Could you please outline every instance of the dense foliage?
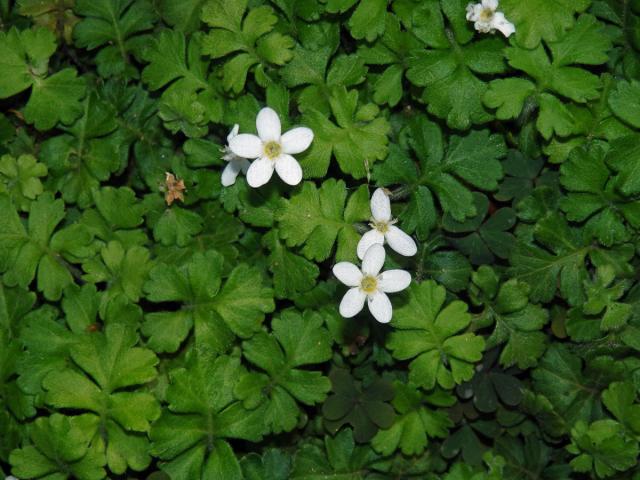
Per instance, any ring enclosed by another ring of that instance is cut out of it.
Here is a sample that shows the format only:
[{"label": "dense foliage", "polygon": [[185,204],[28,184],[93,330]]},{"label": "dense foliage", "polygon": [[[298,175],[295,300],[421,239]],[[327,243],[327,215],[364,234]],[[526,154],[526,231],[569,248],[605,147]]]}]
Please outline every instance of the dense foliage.
[{"label": "dense foliage", "polygon": [[[464,480],[603,478],[639,479],[640,400],[640,0],[501,0],[499,8],[516,29],[514,35],[476,31],[466,17],[466,0],[0,0],[0,478],[64,480],[115,478],[256,480],[421,479]],[[377,187],[387,187],[397,225],[417,241],[418,254],[406,258],[387,249],[385,269],[405,269],[413,275],[410,288],[391,296],[394,316],[389,324],[377,323],[365,308],[356,318],[344,319],[337,308],[346,289],[331,272],[337,261],[359,263],[355,249],[371,218],[370,197]],[[256,133],[256,114],[266,105],[278,112],[284,132],[300,124],[314,130],[312,147],[296,155],[305,176],[300,186],[289,186],[274,176],[266,186],[251,189],[241,173],[231,187],[220,184],[228,133],[236,123],[244,133]]]}]

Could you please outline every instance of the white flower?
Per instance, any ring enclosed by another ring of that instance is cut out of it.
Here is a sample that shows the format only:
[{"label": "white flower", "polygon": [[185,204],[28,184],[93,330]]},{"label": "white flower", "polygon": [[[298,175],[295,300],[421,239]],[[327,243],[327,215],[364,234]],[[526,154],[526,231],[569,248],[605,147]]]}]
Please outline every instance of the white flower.
[{"label": "white flower", "polygon": [[314,135],[311,129],[304,127],[295,128],[281,135],[281,125],[278,115],[273,109],[266,107],[259,112],[256,121],[258,136],[250,134],[240,134],[231,139],[229,143],[230,150],[240,157],[257,160],[253,161],[247,172],[247,182],[252,187],[259,187],[267,183],[275,170],[283,181],[290,185],[297,185],[302,179],[302,170],[298,162],[291,154],[301,153],[309,147],[313,139]]},{"label": "white flower", "polygon": [[495,33],[495,29],[499,31],[508,37],[515,32],[515,26],[505,18],[504,13],[496,11],[498,7],[498,0],[481,0],[481,3],[474,4],[470,3],[467,7],[467,20],[474,22],[474,28],[478,31],[484,33]]},{"label": "white flower", "polygon": [[388,323],[392,317],[392,305],[386,293],[398,292],[408,287],[412,281],[409,273],[403,270],[390,270],[379,273],[384,263],[385,257],[385,251],[383,246],[379,244],[374,244],[365,252],[361,270],[355,265],[349,262],[339,262],[333,268],[334,275],[344,284],[351,287],[344,296],[339,307],[340,314],[346,318],[351,318],[361,311],[366,299],[370,311],[376,320],[382,323]]},{"label": "white flower", "polygon": [[397,220],[391,218],[391,210],[389,197],[382,188],[378,188],[373,194],[371,198],[371,209],[372,217],[370,225],[372,229],[364,234],[357,246],[357,255],[362,260],[370,245],[377,244],[383,245],[386,241],[393,250],[404,256],[414,256],[417,252],[417,245],[411,237],[394,225]]},{"label": "white flower", "polygon": [[[223,171],[221,179],[222,185],[226,187],[234,184],[238,175],[242,171],[245,175],[251,163],[248,160],[237,155],[231,151],[229,145],[224,147],[224,154],[222,159],[229,162]],[[227,143],[229,144],[232,140],[234,138],[238,135],[239,125],[235,124],[227,137]]]}]

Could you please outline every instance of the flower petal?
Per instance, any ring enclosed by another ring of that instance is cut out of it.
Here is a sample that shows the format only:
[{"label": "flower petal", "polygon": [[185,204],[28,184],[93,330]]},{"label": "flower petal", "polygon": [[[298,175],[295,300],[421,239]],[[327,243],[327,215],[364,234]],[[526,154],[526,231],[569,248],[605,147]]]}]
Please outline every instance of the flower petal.
[{"label": "flower petal", "polygon": [[350,318],[354,316],[362,310],[367,295],[358,288],[352,288],[347,291],[342,300],[339,307],[339,314],[345,318]]},{"label": "flower petal", "polygon": [[515,27],[512,23],[507,20],[502,12],[496,12],[493,17],[491,23],[491,27],[498,30],[506,37],[508,37],[515,32]]},{"label": "flower petal", "polygon": [[289,154],[281,154],[275,161],[275,169],[282,180],[289,185],[296,185],[300,183],[303,175],[301,167],[297,160]]},{"label": "flower petal", "polygon": [[398,269],[384,271],[379,275],[378,288],[380,291],[388,293],[398,292],[407,288],[411,282],[411,276],[409,272]]},{"label": "flower petal", "polygon": [[381,269],[384,263],[385,257],[385,251],[383,246],[379,244],[374,244],[369,247],[365,253],[362,263],[362,270],[363,274],[368,275],[377,276]]},{"label": "flower petal", "polygon": [[385,239],[391,248],[398,253],[404,256],[414,256],[417,252],[417,246],[413,238],[394,225],[390,225],[385,235]]},{"label": "flower petal", "polygon": [[273,109],[266,107],[261,109],[257,116],[256,125],[259,137],[263,142],[274,141],[279,141],[281,133],[281,124],[277,113]]},{"label": "flower petal", "polygon": [[249,160],[245,159],[236,159],[235,162],[241,165],[240,166],[240,167],[243,174],[246,175],[248,170],[250,167],[251,163]]},{"label": "flower petal", "polygon": [[229,143],[234,137],[238,135],[239,128],[239,124],[234,124],[233,128],[232,128],[227,137],[227,143]]},{"label": "flower petal", "polygon": [[305,151],[310,145],[314,137],[313,131],[306,127],[297,127],[283,134],[280,140],[282,147],[284,153],[291,154],[296,154]]},{"label": "flower petal", "polygon": [[384,242],[384,236],[381,232],[376,229],[372,229],[364,234],[360,240],[357,246],[357,252],[358,258],[363,259],[366,252],[370,246],[374,244],[378,244],[382,245]]},{"label": "flower petal", "polygon": [[388,196],[382,188],[377,188],[374,192],[371,198],[371,209],[372,215],[375,221],[387,222],[391,220],[391,213],[390,200]]},{"label": "flower petal", "polygon": [[244,158],[257,158],[261,156],[263,149],[262,141],[256,135],[250,134],[240,134],[229,140],[229,147],[234,154]]},{"label": "flower petal", "polygon": [[495,12],[495,11],[498,7],[498,0],[482,0],[481,5],[486,9],[488,9]]},{"label": "flower petal", "polygon": [[383,323],[388,323],[392,317],[392,306],[388,296],[384,293],[379,291],[368,297],[368,306],[371,313],[378,322]]},{"label": "flower petal", "polygon": [[474,21],[474,22],[478,20],[483,7],[482,6],[481,4],[468,4],[466,9],[467,13],[466,15],[466,19],[470,21]]},{"label": "flower petal", "polygon": [[273,174],[274,169],[274,165],[272,161],[266,157],[262,157],[252,162],[247,172],[247,183],[254,188],[260,187],[268,182]]},{"label": "flower petal", "polygon": [[241,162],[231,161],[225,166],[221,176],[221,181],[222,185],[226,187],[234,184],[238,175],[241,170]]},{"label": "flower petal", "polygon": [[349,262],[338,262],[333,268],[333,272],[336,277],[344,284],[350,287],[359,287],[363,277],[362,273],[359,268],[355,265]]}]

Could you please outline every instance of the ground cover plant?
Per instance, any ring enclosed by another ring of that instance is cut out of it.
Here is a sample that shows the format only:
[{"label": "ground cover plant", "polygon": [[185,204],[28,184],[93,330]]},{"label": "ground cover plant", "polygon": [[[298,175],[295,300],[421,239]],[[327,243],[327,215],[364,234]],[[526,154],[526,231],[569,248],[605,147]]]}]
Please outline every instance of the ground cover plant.
[{"label": "ground cover plant", "polygon": [[631,0],[182,0],[0,0],[0,478],[36,479],[383,480],[640,479],[640,257],[640,1]]}]

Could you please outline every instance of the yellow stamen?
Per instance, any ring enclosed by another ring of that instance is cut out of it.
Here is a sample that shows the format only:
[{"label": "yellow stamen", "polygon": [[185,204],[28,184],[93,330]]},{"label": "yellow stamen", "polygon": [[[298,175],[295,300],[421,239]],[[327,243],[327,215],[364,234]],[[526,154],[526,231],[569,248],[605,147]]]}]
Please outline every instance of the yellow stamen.
[{"label": "yellow stamen", "polygon": [[266,156],[272,160],[276,158],[281,154],[282,150],[280,143],[274,141],[270,141],[264,145],[264,152]]},{"label": "yellow stamen", "polygon": [[376,277],[369,275],[365,275],[361,281],[361,290],[367,294],[371,294],[377,291],[378,281]]},{"label": "yellow stamen", "polygon": [[493,17],[494,13],[491,9],[485,8],[481,10],[479,17],[481,21],[486,22],[490,22]]}]

